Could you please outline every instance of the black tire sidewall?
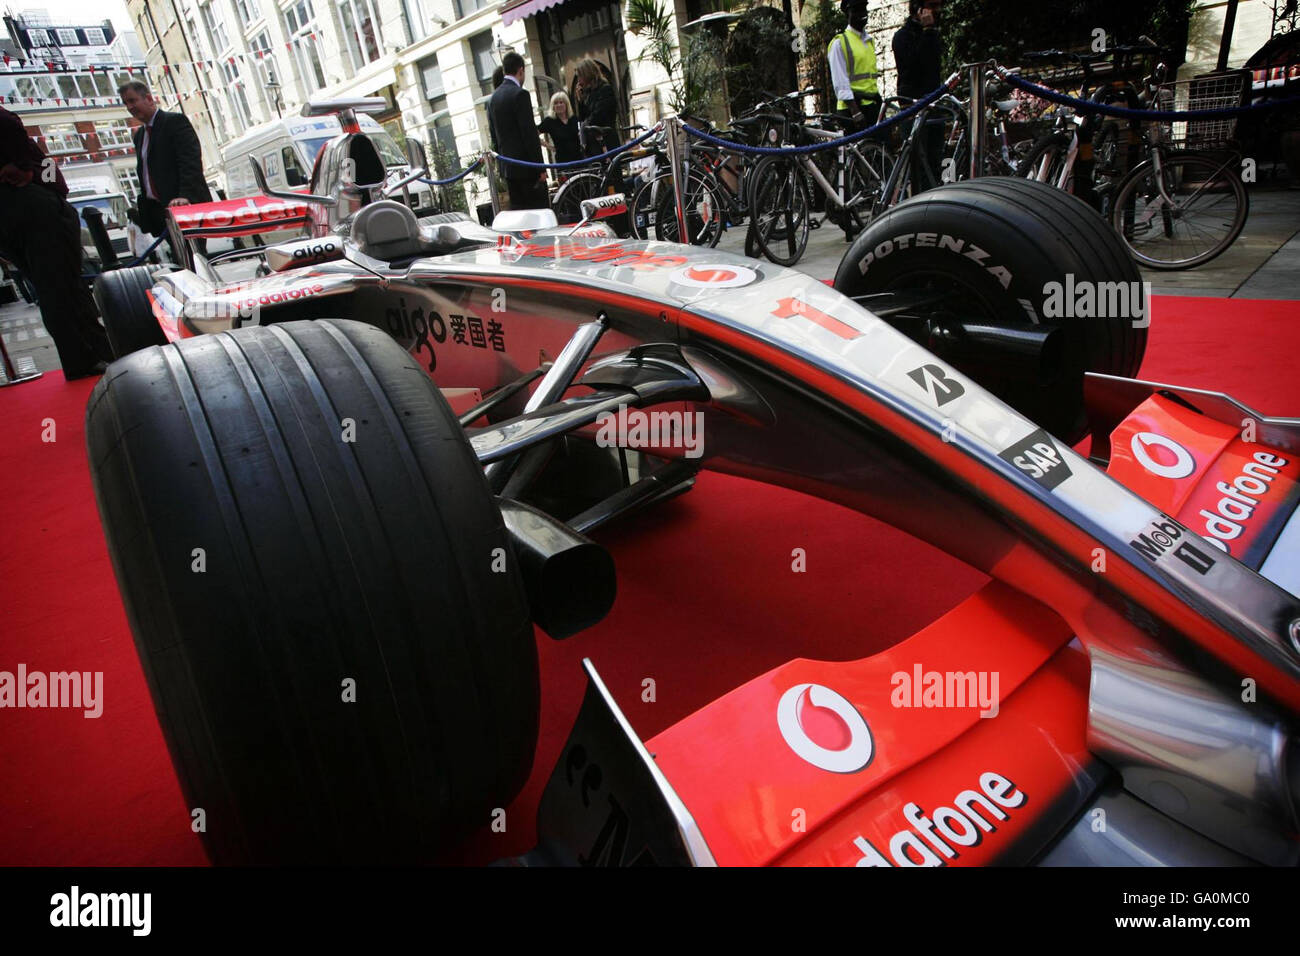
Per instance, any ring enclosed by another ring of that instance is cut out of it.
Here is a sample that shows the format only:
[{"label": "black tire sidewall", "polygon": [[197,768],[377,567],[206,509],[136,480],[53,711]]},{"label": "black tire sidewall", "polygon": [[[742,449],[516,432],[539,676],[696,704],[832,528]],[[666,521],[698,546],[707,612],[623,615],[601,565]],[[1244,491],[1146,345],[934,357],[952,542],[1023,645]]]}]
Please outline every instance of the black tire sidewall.
[{"label": "black tire sidewall", "polygon": [[153,285],[153,271],[145,265],[102,273],[94,282],[93,292],[114,357],[119,358],[150,346],[165,344],[167,340],[153,314],[148,292]]}]

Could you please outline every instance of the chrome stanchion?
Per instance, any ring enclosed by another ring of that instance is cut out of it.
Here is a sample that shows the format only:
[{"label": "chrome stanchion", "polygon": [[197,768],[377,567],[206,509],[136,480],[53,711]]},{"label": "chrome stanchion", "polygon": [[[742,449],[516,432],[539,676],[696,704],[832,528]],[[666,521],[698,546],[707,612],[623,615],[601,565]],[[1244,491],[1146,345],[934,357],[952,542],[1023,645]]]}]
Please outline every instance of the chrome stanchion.
[{"label": "chrome stanchion", "polygon": [[0,335],[0,358],[3,364],[4,381],[0,383],[0,387],[14,385],[39,378],[44,374],[36,369],[34,362],[30,357],[25,357],[25,364],[30,364],[30,369],[19,372],[12,361],[3,340],[3,335]]},{"label": "chrome stanchion", "polygon": [[985,107],[985,94],[984,75],[988,62],[970,64],[967,68],[970,87],[970,99],[968,111],[968,122],[970,142],[970,159],[969,178],[974,179],[983,175],[986,146]]},{"label": "chrome stanchion", "polygon": [[496,154],[489,150],[484,152],[484,164],[489,186],[489,192],[492,210],[494,218],[500,211],[500,204],[497,183],[497,165]]},{"label": "chrome stanchion", "polygon": [[666,134],[666,150],[672,175],[672,181],[678,227],[678,242],[690,243],[683,197],[683,177],[687,174],[684,168],[686,147],[685,135],[680,117],[675,115],[667,119]]}]

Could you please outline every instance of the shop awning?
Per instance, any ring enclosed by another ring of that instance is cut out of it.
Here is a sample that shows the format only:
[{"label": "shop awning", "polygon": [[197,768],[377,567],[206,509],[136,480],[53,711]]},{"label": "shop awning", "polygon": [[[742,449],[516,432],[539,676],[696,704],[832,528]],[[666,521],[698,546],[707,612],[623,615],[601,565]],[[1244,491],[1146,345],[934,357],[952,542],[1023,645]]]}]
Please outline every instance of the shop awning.
[{"label": "shop awning", "polygon": [[502,11],[502,19],[503,25],[507,25],[563,3],[565,0],[509,0]]}]

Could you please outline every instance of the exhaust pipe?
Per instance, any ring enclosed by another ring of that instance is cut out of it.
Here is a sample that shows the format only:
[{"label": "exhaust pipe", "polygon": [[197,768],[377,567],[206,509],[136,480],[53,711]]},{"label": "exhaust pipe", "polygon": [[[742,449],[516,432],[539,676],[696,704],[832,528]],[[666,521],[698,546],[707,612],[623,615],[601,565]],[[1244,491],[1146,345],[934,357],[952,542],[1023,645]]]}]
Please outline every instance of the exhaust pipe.
[{"label": "exhaust pipe", "polygon": [[547,514],[513,499],[499,498],[498,502],[524,581],[533,621],[555,640],[567,638],[601,621],[611,608],[616,594],[616,581],[613,560],[605,549]]}]

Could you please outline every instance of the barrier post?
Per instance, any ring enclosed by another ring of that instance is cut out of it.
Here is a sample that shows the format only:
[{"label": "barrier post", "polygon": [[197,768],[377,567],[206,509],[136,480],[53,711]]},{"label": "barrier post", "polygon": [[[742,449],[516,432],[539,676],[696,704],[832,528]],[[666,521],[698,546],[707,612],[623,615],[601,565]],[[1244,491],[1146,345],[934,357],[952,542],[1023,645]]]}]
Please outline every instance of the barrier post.
[{"label": "barrier post", "polygon": [[43,373],[36,369],[33,361],[27,357],[27,362],[31,364],[31,370],[18,373],[5,346],[2,335],[0,335],[0,361],[2,361],[5,380],[0,383],[0,388],[40,378]]},{"label": "barrier post", "polygon": [[683,197],[683,184],[685,156],[685,135],[682,122],[679,116],[675,115],[667,119],[666,134],[666,150],[671,171],[676,214],[678,225],[678,242],[690,243]]},{"label": "barrier post", "polygon": [[986,63],[968,65],[968,75],[970,86],[970,97],[968,113],[968,123],[970,143],[970,159],[969,178],[974,179],[982,176],[985,166],[986,138],[985,115],[985,87],[984,83]]},{"label": "barrier post", "polygon": [[494,218],[500,211],[497,184],[496,165],[497,161],[496,156],[491,150],[485,150],[484,155],[484,164],[488,181],[491,205]]}]

